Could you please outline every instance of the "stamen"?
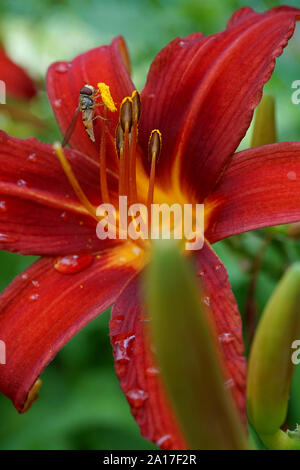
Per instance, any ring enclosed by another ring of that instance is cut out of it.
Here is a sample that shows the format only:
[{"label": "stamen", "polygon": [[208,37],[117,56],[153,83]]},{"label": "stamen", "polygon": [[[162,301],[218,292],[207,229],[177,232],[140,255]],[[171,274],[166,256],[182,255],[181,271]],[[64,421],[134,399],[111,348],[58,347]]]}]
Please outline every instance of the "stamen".
[{"label": "stamen", "polygon": [[133,122],[132,129],[130,137],[130,154],[129,158],[130,162],[129,167],[129,199],[131,205],[137,201],[137,193],[136,170],[136,152],[138,132],[138,122],[140,117],[141,111],[141,103],[140,96],[137,90],[134,90],[132,94],[132,114]]},{"label": "stamen", "polygon": [[138,91],[136,90],[134,90],[132,94],[132,113],[133,123],[138,123],[140,117],[141,111],[141,104],[140,95]]},{"label": "stamen", "polygon": [[128,134],[131,130],[133,119],[133,112],[132,99],[129,97],[125,97],[122,102],[121,104],[120,111],[120,121],[124,134],[127,130]]},{"label": "stamen", "polygon": [[100,142],[100,186],[101,190],[102,200],[105,204],[110,202],[107,179],[106,164],[106,124],[107,108],[105,104],[104,109],[104,119],[102,122]]},{"label": "stamen", "polygon": [[102,82],[101,82],[97,84],[101,97],[102,100],[105,106],[112,112],[118,111],[111,95],[109,86]]},{"label": "stamen", "polygon": [[[131,132],[133,121],[133,115],[132,117],[133,112],[132,99],[129,97],[127,97],[122,100],[120,111],[120,122],[124,135],[124,164],[125,165],[121,166],[121,162],[120,160],[120,177],[124,182],[123,190],[124,192],[119,195],[129,195],[129,166],[130,162],[129,147],[129,133]],[[124,176],[121,172],[123,170]]]},{"label": "stamen", "polygon": [[77,179],[73,172],[73,171],[63,151],[62,147],[60,143],[54,143],[53,147],[59,160],[64,171],[74,191],[79,200],[93,218],[98,221],[95,208],[89,201],[81,188]]},{"label": "stamen", "polygon": [[116,150],[118,157],[120,161],[119,174],[119,195],[124,195],[125,179],[124,181],[125,175],[125,171],[124,150],[124,133],[121,125],[120,122],[119,122],[116,128],[116,135],[115,140]]},{"label": "stamen", "polygon": [[159,130],[155,129],[151,133],[149,140],[148,147],[148,157],[151,164],[151,168],[150,172],[148,193],[147,202],[148,219],[149,235],[150,237],[151,223],[151,206],[153,202],[155,177],[156,163],[158,160],[161,152],[162,140],[161,134]]}]

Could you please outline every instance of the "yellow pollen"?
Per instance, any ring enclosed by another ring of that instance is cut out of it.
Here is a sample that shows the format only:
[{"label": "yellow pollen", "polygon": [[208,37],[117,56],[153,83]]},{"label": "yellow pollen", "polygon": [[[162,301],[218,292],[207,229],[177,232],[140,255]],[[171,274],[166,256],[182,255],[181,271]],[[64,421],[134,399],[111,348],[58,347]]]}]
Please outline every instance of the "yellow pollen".
[{"label": "yellow pollen", "polygon": [[99,82],[97,85],[101,95],[101,98],[105,106],[112,112],[118,111],[111,95],[109,86],[102,82]]}]

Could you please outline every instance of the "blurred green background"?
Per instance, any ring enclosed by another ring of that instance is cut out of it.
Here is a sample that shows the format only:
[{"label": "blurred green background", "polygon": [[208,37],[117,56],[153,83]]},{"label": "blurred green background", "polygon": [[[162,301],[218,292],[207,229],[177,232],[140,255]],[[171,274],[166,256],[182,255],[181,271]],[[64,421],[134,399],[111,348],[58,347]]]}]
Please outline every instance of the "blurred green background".
[{"label": "blurred green background", "polygon": [[[260,11],[286,3],[273,0],[238,1],[232,0],[92,0],[0,0],[0,37],[11,57],[26,68],[40,85],[39,94],[26,109],[44,121],[44,126],[37,128],[27,123],[15,121],[0,111],[0,128],[15,136],[26,137],[33,135],[47,143],[61,138],[45,92],[44,78],[48,66],[55,60],[67,60],[89,48],[110,42],[115,35],[123,34],[128,44],[133,66],[133,78],[138,88],[142,88],[150,64],[155,55],[165,44],[176,36],[184,36],[197,31],[209,34],[222,30],[235,9],[248,5]],[[114,373],[111,348],[108,336],[109,311],[90,324],[61,351],[42,375],[43,385],[39,399],[27,414],[20,416],[5,397],[0,396],[0,449],[150,449],[155,447],[140,437],[138,428],[130,414],[128,405],[120,389]],[[253,266],[261,247],[265,246],[255,292],[255,300],[259,314],[288,264],[300,259],[300,241],[286,236],[281,230],[275,228],[237,236],[214,246],[228,269],[231,281],[241,312],[245,312]],[[276,71],[265,89],[276,97],[279,140],[300,140],[300,107],[291,103],[291,82],[300,79],[300,27],[282,57],[277,62]],[[32,262],[34,258],[0,252],[0,290],[4,289],[12,279]],[[295,372],[289,416],[290,426],[300,422],[300,365]],[[249,146],[249,132],[240,148]],[[299,6],[299,0],[286,2],[292,6]]]}]

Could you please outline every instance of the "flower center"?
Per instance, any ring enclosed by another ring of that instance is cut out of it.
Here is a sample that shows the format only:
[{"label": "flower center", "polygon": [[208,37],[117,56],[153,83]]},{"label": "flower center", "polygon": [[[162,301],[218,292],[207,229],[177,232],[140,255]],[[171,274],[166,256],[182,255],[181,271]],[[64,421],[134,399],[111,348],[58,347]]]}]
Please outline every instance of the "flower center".
[{"label": "flower center", "polygon": [[[115,133],[115,148],[119,163],[118,186],[118,195],[127,197],[129,207],[138,202],[137,187],[137,154],[138,132],[138,124],[141,112],[141,105],[140,96],[137,90],[134,90],[131,96],[125,97],[122,102],[120,108],[119,121]],[[108,111],[115,112],[117,109],[111,96],[109,88],[105,83],[98,83],[98,91],[96,95],[100,94],[104,107],[104,113],[101,123],[101,129],[99,150],[100,170],[100,186],[102,203],[109,204],[111,200],[108,184],[108,169],[106,164],[108,131],[107,126],[107,115]],[[151,207],[154,195],[156,165],[161,152],[162,140],[160,130],[153,130],[150,135],[148,146],[148,152],[149,162],[151,166],[148,182],[147,205],[148,227],[151,227]],[[102,219],[97,214],[97,209],[88,199],[84,193],[64,153],[62,146],[56,142],[54,149],[65,173],[76,195],[89,214],[98,222]],[[144,246],[146,242],[138,239],[133,241]],[[116,218],[120,219],[120,214],[116,210]],[[131,214],[130,218],[134,223],[135,219]]]}]

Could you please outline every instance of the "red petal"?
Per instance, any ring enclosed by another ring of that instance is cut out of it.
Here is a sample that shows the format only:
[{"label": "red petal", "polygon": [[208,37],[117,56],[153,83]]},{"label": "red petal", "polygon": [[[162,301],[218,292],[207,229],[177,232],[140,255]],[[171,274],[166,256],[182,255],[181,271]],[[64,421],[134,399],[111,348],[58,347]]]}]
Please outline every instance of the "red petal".
[{"label": "red petal", "polygon": [[230,165],[216,189],[207,201],[208,207],[212,206],[212,211],[209,217],[206,235],[212,243],[232,235],[268,226],[296,222],[300,220],[300,204],[299,200],[300,188],[300,143],[287,142],[263,146],[247,150],[236,154]]},{"label": "red petal", "polygon": [[261,98],[263,85],[271,76],[275,63],[274,59],[280,55],[294,31],[296,16],[300,14],[300,10],[282,7],[262,14],[246,11],[234,20],[226,31],[204,38],[199,35],[193,35],[183,40],[177,39],[160,52],[151,67],[145,88],[142,95],[143,105],[141,140],[145,147],[151,129],[158,128],[162,133],[162,153],[157,171],[166,182],[170,182],[170,169],[175,158],[179,167],[175,166],[175,175],[190,193],[191,186],[198,200],[202,200],[214,187],[244,135],[251,121],[254,110]]},{"label": "red petal", "polygon": [[110,325],[110,332],[114,355],[116,372],[119,378],[121,387],[129,403],[133,415],[140,427],[142,435],[164,449],[185,449],[186,447],[177,426],[159,377],[159,373],[154,363],[144,329],[144,322],[148,320],[144,315],[140,304],[139,285],[140,277],[136,276],[126,285],[112,310]]},{"label": "red petal", "polygon": [[[15,251],[25,254],[42,254],[53,255],[81,251],[97,251],[108,245],[96,237],[96,222],[86,212],[78,200],[64,173],[52,146],[41,143],[34,139],[22,140],[10,137],[0,131],[0,248],[9,251]],[[97,206],[100,202],[99,173],[99,167],[94,161],[76,151],[66,150],[66,154],[82,188],[89,199]]]},{"label": "red petal", "polygon": [[[125,42],[122,37],[116,37],[109,46],[103,46],[88,51],[76,57],[70,62],[58,62],[51,65],[48,71],[47,78],[47,87],[50,101],[56,118],[60,127],[62,134],[66,132],[78,105],[79,93],[81,88],[87,83],[97,88],[97,83],[103,82],[110,86],[111,94],[118,108],[124,97],[131,94],[134,88],[128,72],[129,61]],[[99,143],[102,120],[98,119],[94,123],[96,143],[93,143],[89,138],[84,127],[81,117],[79,116],[75,129],[69,141],[71,147],[81,151],[98,161],[99,159]],[[109,112],[109,119],[106,123],[110,132],[111,137],[114,138],[115,132],[115,128],[118,122],[119,116],[118,112],[112,113]],[[100,107],[96,113],[101,115],[104,109]]]},{"label": "red petal", "polygon": [[36,95],[36,87],[33,81],[24,70],[20,66],[15,63],[6,55],[5,51],[1,45],[0,47],[0,80],[4,81],[6,88],[7,93],[11,95],[16,98],[26,99],[30,99]]},{"label": "red petal", "polygon": [[244,346],[242,334],[242,326],[241,317],[228,279],[228,275],[226,269],[216,254],[207,242],[206,242],[201,250],[195,252],[196,264],[200,286],[204,292],[202,302],[210,307],[213,314],[216,329],[224,359],[224,368],[226,379],[225,383],[232,395],[239,411],[244,422],[246,422],[246,410],[245,406],[246,392],[246,360],[244,356]]},{"label": "red petal", "polygon": [[30,389],[45,367],[62,347],[80,330],[90,321],[111,305],[115,300],[127,279],[134,274],[134,267],[129,264],[119,262],[121,250],[117,249],[94,260],[80,272],[72,274],[62,274],[55,269],[51,258],[42,258],[35,263],[24,273],[16,278],[0,297],[0,337],[6,346],[6,365],[1,365],[0,390],[12,400],[18,411],[22,412]]},{"label": "red petal", "polygon": [[[124,288],[122,293],[113,307],[110,325],[110,332],[114,353],[116,371],[122,388],[130,405],[132,414],[140,427],[142,435],[164,449],[182,449],[186,447],[173,414],[151,353],[151,349],[145,336],[144,322],[148,320],[144,315],[140,300],[139,287],[139,277],[135,276]],[[231,391],[235,402],[244,421],[246,420],[245,403],[246,377],[246,362],[243,355],[244,349],[243,343],[241,318],[228,280],[228,276],[225,268],[211,248],[206,244],[196,255],[196,265],[200,280],[204,285],[205,294],[202,298],[205,305],[209,303],[214,314],[216,332],[219,338],[222,352],[224,356],[224,368],[226,384]]]}]

